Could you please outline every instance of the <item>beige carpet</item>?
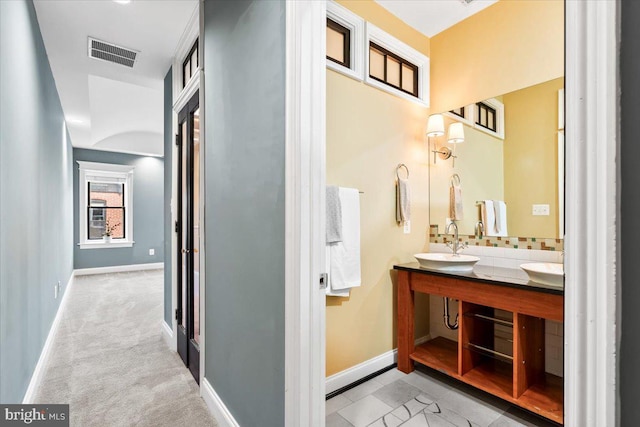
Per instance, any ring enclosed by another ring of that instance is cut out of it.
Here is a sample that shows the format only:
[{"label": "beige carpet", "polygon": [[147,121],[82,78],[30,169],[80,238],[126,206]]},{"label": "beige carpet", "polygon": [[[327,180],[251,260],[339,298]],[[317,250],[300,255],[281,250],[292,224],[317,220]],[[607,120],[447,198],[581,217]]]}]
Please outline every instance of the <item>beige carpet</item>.
[{"label": "beige carpet", "polygon": [[59,403],[70,404],[71,427],[93,426],[217,426],[200,396],[197,385],[177,354],[168,349],[161,336],[160,325],[163,314],[163,270],[154,270],[78,277],[72,287],[44,374],[42,385],[36,394],[35,403]]}]

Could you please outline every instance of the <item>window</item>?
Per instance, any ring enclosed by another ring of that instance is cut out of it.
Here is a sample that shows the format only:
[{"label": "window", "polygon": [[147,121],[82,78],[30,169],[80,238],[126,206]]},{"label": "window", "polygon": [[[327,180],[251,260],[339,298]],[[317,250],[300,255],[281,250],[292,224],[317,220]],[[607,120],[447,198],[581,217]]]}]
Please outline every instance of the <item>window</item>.
[{"label": "window", "polygon": [[363,80],[364,46],[364,20],[360,17],[332,0],[327,3],[326,49],[327,67],[328,68],[360,81]]},{"label": "window", "polygon": [[369,76],[377,80],[416,97],[418,96],[418,78],[417,67],[409,62],[376,44],[370,41],[370,51]]},{"label": "window", "polygon": [[456,109],[450,110],[450,114],[451,113],[461,118],[466,118],[465,115],[465,107],[460,107]]},{"label": "window", "polygon": [[88,181],[89,203],[87,206],[88,214],[88,227],[87,234],[89,240],[102,239],[108,230],[112,238],[117,239],[125,239],[125,222],[124,183],[112,183],[96,181]]},{"label": "window", "polygon": [[491,98],[476,103],[460,107],[449,111],[444,114],[473,128],[500,139],[504,139],[504,104],[496,98]]},{"label": "window", "polygon": [[187,84],[190,81],[191,77],[195,75],[199,65],[198,60],[198,40],[197,38],[194,44],[187,55],[183,63],[182,68],[183,72],[182,85],[183,89]]},{"label": "window", "polygon": [[480,126],[489,130],[496,132],[497,131],[496,110],[483,102],[476,103],[477,111],[476,119],[475,123]]},{"label": "window", "polygon": [[[78,161],[79,167],[79,180],[78,184],[80,225],[79,230],[79,245],[81,249],[113,247],[130,247],[134,244],[132,218],[133,166],[97,163]],[[111,238],[109,242],[102,238],[109,230]]]},{"label": "window", "polygon": [[366,64],[368,69],[365,75],[365,82],[380,89],[428,107],[429,95],[429,58],[402,42],[371,24],[367,22],[366,47]]},{"label": "window", "polygon": [[350,38],[351,30],[328,18],[327,19],[326,38],[327,42],[326,55],[327,59],[335,62],[347,68],[350,68]]}]

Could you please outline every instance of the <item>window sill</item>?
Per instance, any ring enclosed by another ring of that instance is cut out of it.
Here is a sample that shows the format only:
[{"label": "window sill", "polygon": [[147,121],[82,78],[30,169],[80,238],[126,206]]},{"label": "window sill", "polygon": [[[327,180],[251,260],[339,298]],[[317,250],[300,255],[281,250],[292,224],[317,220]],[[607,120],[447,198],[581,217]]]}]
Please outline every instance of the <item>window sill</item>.
[{"label": "window sill", "polygon": [[79,249],[98,249],[119,248],[132,247],[135,242],[133,241],[118,240],[114,240],[108,243],[101,241],[96,241],[90,242],[78,243]]}]

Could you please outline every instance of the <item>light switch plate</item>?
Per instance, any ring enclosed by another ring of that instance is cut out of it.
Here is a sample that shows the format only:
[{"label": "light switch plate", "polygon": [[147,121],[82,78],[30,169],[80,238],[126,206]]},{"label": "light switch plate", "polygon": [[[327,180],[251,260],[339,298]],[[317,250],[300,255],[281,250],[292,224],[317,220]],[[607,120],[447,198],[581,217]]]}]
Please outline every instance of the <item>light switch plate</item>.
[{"label": "light switch plate", "polygon": [[154,256],[155,254],[155,250],[153,249],[149,249],[149,254],[150,256]]},{"label": "light switch plate", "polygon": [[532,215],[537,216],[548,216],[550,211],[549,206],[548,204],[536,204],[532,205]]},{"label": "light switch plate", "polygon": [[404,234],[409,234],[411,230],[411,226],[410,221],[405,221],[404,224],[403,231],[404,229]]}]

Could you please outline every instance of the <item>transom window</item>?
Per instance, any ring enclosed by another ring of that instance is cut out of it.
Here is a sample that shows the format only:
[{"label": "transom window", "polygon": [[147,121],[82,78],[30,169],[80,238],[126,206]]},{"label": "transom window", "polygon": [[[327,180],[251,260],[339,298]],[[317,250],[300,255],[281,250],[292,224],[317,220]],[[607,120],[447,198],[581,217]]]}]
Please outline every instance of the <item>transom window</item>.
[{"label": "transom window", "polygon": [[189,81],[195,74],[198,69],[199,65],[198,61],[198,40],[197,38],[194,44],[187,55],[184,61],[182,66],[183,72],[182,87],[184,88]]},{"label": "transom window", "polygon": [[369,63],[369,76],[379,81],[418,98],[418,67],[406,60],[373,42],[370,42]]},{"label": "transom window", "polygon": [[462,118],[466,118],[465,115],[465,107],[460,107],[456,109],[450,110],[450,113]]},{"label": "transom window", "polygon": [[476,124],[480,126],[490,130],[496,133],[497,129],[496,110],[490,106],[483,102],[476,103],[477,111],[476,120]]},{"label": "transom window", "polygon": [[327,45],[326,49],[327,53],[326,58],[345,67],[350,68],[350,59],[351,31],[342,25],[328,18],[327,17],[326,37]]}]

